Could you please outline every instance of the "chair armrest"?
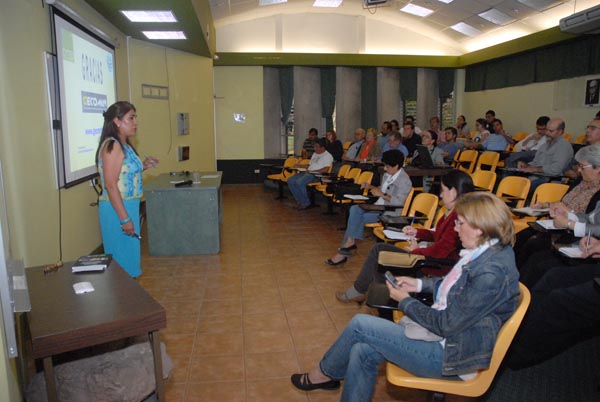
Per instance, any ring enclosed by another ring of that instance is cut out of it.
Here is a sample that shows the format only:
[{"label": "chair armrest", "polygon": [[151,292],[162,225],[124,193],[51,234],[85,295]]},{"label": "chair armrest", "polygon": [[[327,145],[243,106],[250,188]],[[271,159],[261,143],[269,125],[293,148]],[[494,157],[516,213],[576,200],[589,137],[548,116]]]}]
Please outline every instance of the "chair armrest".
[{"label": "chair armrest", "polygon": [[425,260],[425,256],[420,255],[403,253],[399,252],[381,251],[378,257],[378,264],[383,266],[403,268],[414,268],[419,260]]}]

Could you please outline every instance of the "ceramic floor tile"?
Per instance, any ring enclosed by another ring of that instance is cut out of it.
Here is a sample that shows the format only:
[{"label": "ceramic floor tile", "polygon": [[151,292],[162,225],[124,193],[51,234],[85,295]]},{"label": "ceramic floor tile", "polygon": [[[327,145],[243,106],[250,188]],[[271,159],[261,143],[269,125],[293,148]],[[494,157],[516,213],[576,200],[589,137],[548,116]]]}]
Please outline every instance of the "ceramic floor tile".
[{"label": "ceramic floor tile", "polygon": [[292,337],[288,330],[270,331],[261,330],[253,332],[247,331],[244,334],[244,348],[246,353],[256,353],[279,352],[294,350],[293,349]]},{"label": "ceramic floor tile", "polygon": [[190,369],[189,382],[196,382],[229,381],[240,381],[244,379],[244,360],[242,355],[211,356],[197,355],[192,358]]},{"label": "ceramic floor tile", "polygon": [[258,402],[307,402],[307,396],[305,392],[296,389],[290,382],[289,378],[285,379],[253,380],[247,380],[247,401]]},{"label": "ceramic floor tile", "polygon": [[236,298],[234,299],[212,300],[207,300],[203,301],[200,310],[199,315],[203,317],[213,316],[217,315],[230,316],[234,316],[242,314],[242,306],[241,299]]},{"label": "ceramic floor tile", "polygon": [[224,316],[208,316],[206,317],[200,316],[198,322],[197,331],[201,333],[242,333],[242,315],[236,315]]},{"label": "ceramic floor tile", "polygon": [[295,352],[291,351],[286,352],[264,353],[255,354],[251,353],[246,353],[245,358],[246,380],[255,380],[273,378],[288,378],[293,373],[298,372],[298,363]]},{"label": "ceramic floor tile", "polygon": [[237,381],[235,382],[216,382],[188,383],[185,402],[247,402],[246,396],[245,381]]},{"label": "ceramic floor tile", "polygon": [[199,333],[196,334],[193,352],[193,356],[202,355],[241,355],[244,348],[244,341],[243,334],[239,333]]}]

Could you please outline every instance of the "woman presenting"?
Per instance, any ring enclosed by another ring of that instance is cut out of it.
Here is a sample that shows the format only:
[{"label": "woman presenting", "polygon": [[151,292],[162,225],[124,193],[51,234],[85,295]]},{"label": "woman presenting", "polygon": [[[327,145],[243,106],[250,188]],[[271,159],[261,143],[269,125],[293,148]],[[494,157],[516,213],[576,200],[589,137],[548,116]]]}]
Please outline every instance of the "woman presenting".
[{"label": "woman presenting", "polygon": [[[479,370],[488,368],[499,330],[515,310],[519,294],[518,277],[511,244],[515,235],[511,214],[505,203],[494,195],[484,192],[472,192],[459,197],[455,207],[457,217],[455,227],[464,248],[461,258],[445,278],[419,279],[408,277],[398,277],[396,287],[388,286],[391,298],[397,301],[399,309],[423,330],[420,335],[409,333],[402,325],[370,315],[360,314],[356,315],[317,365],[307,373],[291,375],[293,386],[305,391],[339,388],[341,379],[345,382],[341,397],[342,402],[371,400],[380,362],[389,361],[417,376],[461,380],[469,379]],[[433,292],[435,303],[430,307],[411,297],[410,292]]]},{"label": "woman presenting", "polygon": [[143,194],[142,183],[142,171],[155,166],[159,163],[158,159],[149,156],[142,162],[130,142],[130,138],[137,133],[137,116],[135,107],[131,103],[124,101],[113,103],[103,114],[104,123],[96,155],[96,161],[101,180],[102,192],[99,198],[99,220],[105,253],[112,254],[114,258],[129,275],[134,278],[141,275],[141,259],[139,229],[139,210],[140,200]]}]

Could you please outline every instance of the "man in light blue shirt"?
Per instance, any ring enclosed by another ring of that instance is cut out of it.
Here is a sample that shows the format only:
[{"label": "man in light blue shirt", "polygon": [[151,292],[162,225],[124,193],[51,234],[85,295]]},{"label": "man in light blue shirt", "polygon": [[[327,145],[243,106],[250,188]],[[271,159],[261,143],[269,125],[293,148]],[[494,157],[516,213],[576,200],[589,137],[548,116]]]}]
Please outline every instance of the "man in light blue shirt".
[{"label": "man in light blue shirt", "polygon": [[408,156],[408,150],[402,143],[402,137],[400,133],[396,131],[391,131],[387,136],[387,142],[383,145],[382,152],[377,159],[379,162],[384,152],[395,149],[401,151],[405,158]]},{"label": "man in light blue shirt", "polygon": [[489,151],[504,151],[509,143],[505,137],[509,135],[504,131],[501,120],[495,119],[493,122],[494,133],[490,133],[484,142],[480,144],[482,149]]}]

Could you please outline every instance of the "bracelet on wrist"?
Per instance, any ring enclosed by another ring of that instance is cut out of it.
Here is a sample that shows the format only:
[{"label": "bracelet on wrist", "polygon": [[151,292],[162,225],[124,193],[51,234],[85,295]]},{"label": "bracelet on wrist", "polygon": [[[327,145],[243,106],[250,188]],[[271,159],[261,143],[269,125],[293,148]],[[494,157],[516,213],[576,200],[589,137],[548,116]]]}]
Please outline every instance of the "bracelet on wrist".
[{"label": "bracelet on wrist", "polygon": [[120,219],[120,224],[123,225],[129,222],[131,222],[131,217],[127,216],[127,217],[121,220]]}]

